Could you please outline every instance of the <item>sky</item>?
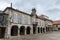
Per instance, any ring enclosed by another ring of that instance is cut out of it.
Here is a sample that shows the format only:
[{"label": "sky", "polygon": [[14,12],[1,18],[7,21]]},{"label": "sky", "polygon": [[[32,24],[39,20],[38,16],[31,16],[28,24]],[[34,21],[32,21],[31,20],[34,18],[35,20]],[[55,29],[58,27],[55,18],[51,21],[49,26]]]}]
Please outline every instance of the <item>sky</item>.
[{"label": "sky", "polygon": [[46,15],[50,18],[48,19],[56,20],[60,20],[60,0],[0,0],[0,10],[4,10],[6,7],[10,7],[12,2],[12,7],[21,11],[31,14],[32,7],[33,8],[35,8],[37,12],[36,13],[38,16],[42,14]]}]

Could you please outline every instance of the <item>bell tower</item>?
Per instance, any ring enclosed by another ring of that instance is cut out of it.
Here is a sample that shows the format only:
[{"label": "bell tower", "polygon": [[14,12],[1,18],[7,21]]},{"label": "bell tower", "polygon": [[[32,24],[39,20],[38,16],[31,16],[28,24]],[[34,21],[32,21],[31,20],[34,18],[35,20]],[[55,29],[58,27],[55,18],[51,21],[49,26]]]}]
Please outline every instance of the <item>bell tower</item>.
[{"label": "bell tower", "polygon": [[30,13],[34,16],[36,16],[36,9],[34,8],[32,8],[32,13]]}]

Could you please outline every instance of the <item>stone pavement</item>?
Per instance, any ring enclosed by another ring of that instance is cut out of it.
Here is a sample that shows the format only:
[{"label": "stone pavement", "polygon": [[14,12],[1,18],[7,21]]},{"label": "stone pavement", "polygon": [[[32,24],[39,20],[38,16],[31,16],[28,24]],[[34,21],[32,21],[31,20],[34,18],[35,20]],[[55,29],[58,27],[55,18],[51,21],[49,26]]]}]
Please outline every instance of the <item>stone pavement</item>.
[{"label": "stone pavement", "polygon": [[60,40],[60,31],[52,31],[54,32],[50,32],[43,35],[42,39],[40,37],[40,40],[56,40]]},{"label": "stone pavement", "polygon": [[60,40],[60,31],[54,31],[52,32],[42,33],[30,35],[25,35],[18,37],[14,37],[6,40]]}]

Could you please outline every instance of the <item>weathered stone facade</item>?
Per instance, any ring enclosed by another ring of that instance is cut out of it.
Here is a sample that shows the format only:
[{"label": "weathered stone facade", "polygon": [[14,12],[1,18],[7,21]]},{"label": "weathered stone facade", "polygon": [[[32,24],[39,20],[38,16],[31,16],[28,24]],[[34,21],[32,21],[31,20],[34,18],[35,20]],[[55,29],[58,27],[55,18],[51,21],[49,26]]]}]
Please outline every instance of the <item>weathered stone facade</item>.
[{"label": "weathered stone facade", "polygon": [[5,37],[6,28],[8,23],[7,18],[8,18],[8,14],[6,14],[2,12],[0,12],[0,39],[1,39]]},{"label": "weathered stone facade", "polygon": [[[5,35],[4,39],[7,40],[41,40],[39,39],[38,39],[38,35],[42,33],[46,33],[48,31],[53,29],[51,29],[52,27],[52,23],[50,20],[47,20],[43,19],[43,20],[37,16],[36,11],[35,7],[34,9],[33,7],[31,14],[26,13],[13,8],[9,7],[7,7],[3,12],[6,14],[8,14],[8,19],[7,17],[8,20],[7,21],[8,23],[6,27]],[[51,28],[50,29],[46,30],[46,24],[48,28],[48,25],[51,25],[50,28],[51,26]]]}]

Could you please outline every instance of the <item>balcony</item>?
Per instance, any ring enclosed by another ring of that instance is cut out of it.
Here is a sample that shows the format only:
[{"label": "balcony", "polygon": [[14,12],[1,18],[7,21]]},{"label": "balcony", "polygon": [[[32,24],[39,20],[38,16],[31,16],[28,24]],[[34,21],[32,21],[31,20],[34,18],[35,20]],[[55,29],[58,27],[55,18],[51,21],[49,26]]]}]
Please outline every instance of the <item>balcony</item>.
[{"label": "balcony", "polygon": [[33,26],[37,26],[38,24],[38,22],[33,22],[32,24]]}]

